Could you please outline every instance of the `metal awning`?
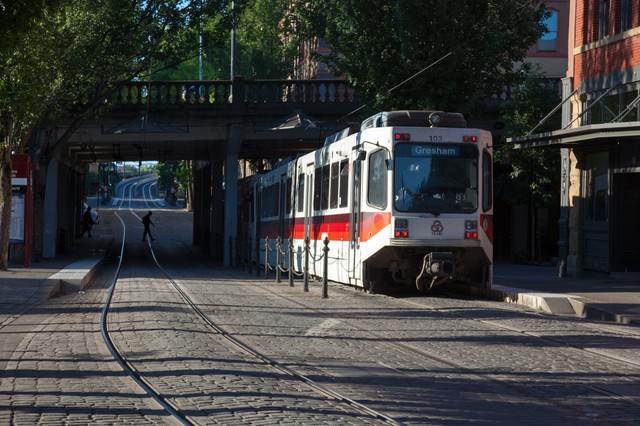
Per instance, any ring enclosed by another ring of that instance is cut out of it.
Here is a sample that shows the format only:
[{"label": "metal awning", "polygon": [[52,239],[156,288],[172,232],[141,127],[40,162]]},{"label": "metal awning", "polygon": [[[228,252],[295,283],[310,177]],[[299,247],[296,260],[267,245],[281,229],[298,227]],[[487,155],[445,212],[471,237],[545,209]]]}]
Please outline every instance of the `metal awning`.
[{"label": "metal awning", "polygon": [[270,123],[263,127],[258,129],[260,131],[283,130],[290,130],[294,129],[301,130],[317,129],[319,126],[319,121],[296,109],[293,113],[277,121]]},{"label": "metal awning", "polygon": [[507,143],[513,143],[516,149],[525,148],[563,148],[598,143],[616,142],[622,139],[632,139],[640,141],[640,122],[637,121],[633,122],[613,123],[597,124],[577,127],[568,129],[511,138],[507,138]]}]

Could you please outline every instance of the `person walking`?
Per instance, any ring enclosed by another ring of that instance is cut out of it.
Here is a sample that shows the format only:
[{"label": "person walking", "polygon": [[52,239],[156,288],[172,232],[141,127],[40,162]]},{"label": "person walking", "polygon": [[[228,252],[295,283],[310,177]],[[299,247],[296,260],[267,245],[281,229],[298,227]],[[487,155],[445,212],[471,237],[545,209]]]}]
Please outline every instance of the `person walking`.
[{"label": "person walking", "polygon": [[93,224],[95,224],[93,217],[91,213],[91,206],[88,206],[83,215],[82,221],[83,223],[83,230],[80,236],[81,239],[84,235],[86,233],[88,234],[88,238],[91,238],[91,229]]},{"label": "person walking", "polygon": [[144,226],[144,232],[142,238],[143,243],[146,239],[147,234],[151,240],[154,241],[155,239],[152,235],[150,231],[150,225],[153,225],[155,228],[155,224],[151,221],[151,217],[152,213],[150,210],[147,215],[146,215],[142,218],[142,222]]}]

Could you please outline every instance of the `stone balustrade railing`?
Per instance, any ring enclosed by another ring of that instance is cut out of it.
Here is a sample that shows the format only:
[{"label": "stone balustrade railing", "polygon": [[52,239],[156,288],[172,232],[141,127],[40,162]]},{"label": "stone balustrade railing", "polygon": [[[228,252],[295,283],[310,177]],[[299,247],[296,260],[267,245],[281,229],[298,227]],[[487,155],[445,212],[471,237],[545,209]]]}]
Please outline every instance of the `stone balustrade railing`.
[{"label": "stone balustrade railing", "polygon": [[125,85],[110,101],[115,105],[178,105],[182,104],[201,105],[230,105],[237,102],[244,103],[311,103],[315,102],[332,103],[358,103],[354,89],[344,80],[245,80],[241,77],[233,80],[201,81],[173,81],[131,82]]}]

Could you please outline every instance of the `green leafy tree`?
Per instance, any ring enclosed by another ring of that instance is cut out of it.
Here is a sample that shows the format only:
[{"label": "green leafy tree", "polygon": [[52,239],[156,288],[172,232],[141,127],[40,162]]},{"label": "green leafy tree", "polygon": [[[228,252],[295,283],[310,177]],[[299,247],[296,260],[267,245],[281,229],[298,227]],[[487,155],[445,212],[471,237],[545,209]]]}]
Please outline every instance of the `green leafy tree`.
[{"label": "green leafy tree", "polygon": [[159,186],[165,190],[172,188],[183,191],[186,195],[188,204],[186,209],[191,210],[190,201],[192,198],[193,193],[192,182],[193,184],[191,161],[185,160],[180,161],[174,161],[158,162],[155,168],[155,172],[158,179]]},{"label": "green leafy tree", "polygon": [[[225,13],[218,13],[205,6],[201,8],[198,24],[191,27],[184,35],[195,42],[202,36],[203,80],[222,80],[230,78],[231,49],[230,32],[235,15],[236,27],[236,74],[241,75],[248,79],[284,79],[290,75],[298,47],[298,40],[295,24],[289,12],[291,0],[250,0],[236,1],[235,14],[227,3]],[[174,67],[163,70],[154,74],[153,78],[157,80],[197,80],[199,76],[199,49],[195,45],[185,61]]]},{"label": "green leafy tree", "polygon": [[539,0],[373,0],[365,2],[358,0],[315,0],[299,3],[295,13],[300,22],[300,32],[320,37],[328,42],[331,54],[317,57],[339,73],[344,75],[359,91],[372,110],[387,109],[438,109],[461,112],[467,114],[481,111],[487,98],[502,91],[504,87],[518,81],[521,76],[515,64],[524,58],[527,50],[539,37],[543,29],[540,19],[545,11]]},{"label": "green leafy tree", "polygon": [[285,79],[291,74],[294,61],[297,54],[299,41],[293,17],[288,11],[292,0],[254,0],[247,3],[240,11],[237,21],[237,43],[238,47],[237,60],[238,73],[250,79]]},{"label": "green leafy tree", "polygon": [[[27,24],[18,36],[14,36],[0,47],[0,114],[0,133],[3,137],[0,184],[0,213],[3,223],[9,223],[11,194],[10,177],[10,151],[23,152],[30,138],[34,149],[30,153],[38,166],[34,176],[34,216],[36,252],[40,250],[44,187],[44,181],[49,160],[64,148],[65,144],[86,118],[95,114],[109,104],[104,102],[127,82],[137,78],[146,78],[160,68],[183,62],[187,52],[194,51],[195,40],[185,36],[196,21],[199,1],[170,0],[161,2],[141,0],[61,0],[57,2],[32,2],[42,6],[37,11],[37,18],[27,19]],[[7,268],[8,228],[3,226],[0,232],[0,269]],[[63,120],[72,120],[67,131],[58,133],[51,127]],[[214,7],[222,14],[227,2],[207,2],[213,14]],[[26,0],[17,3],[29,4]]]},{"label": "green leafy tree", "polygon": [[[535,256],[536,217],[535,212],[537,208],[549,206],[553,196],[558,193],[560,160],[557,150],[533,149],[514,149],[513,144],[508,144],[503,141],[494,150],[496,165],[495,181],[494,185],[496,197],[506,200],[512,205],[523,204],[529,206],[529,212],[531,236],[530,241],[530,256]],[[505,137],[521,136],[526,134],[537,126],[536,132],[549,132],[561,127],[560,112],[553,115],[541,124],[541,120],[560,103],[558,82],[546,79],[539,73],[532,73],[514,92],[513,101],[504,108],[502,118],[506,128]]]}]

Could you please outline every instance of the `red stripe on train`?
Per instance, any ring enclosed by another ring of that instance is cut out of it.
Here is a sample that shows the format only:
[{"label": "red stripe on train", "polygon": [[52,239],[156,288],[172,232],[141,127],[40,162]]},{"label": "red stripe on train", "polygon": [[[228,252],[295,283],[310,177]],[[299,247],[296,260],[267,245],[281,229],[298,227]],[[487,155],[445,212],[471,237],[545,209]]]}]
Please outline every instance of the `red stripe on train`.
[{"label": "red stripe on train", "polygon": [[[310,238],[313,240],[321,240],[325,234],[331,241],[350,241],[350,231],[349,214],[335,214],[337,215],[319,216],[314,216],[310,225]],[[391,223],[391,213],[385,212],[368,213],[361,214],[361,231],[360,240],[363,242],[370,239],[381,231]],[[283,227],[282,238],[286,239],[292,234],[294,239],[304,239],[305,223],[304,218],[297,218],[293,221],[290,219],[286,219]],[[260,238],[264,239],[265,237],[276,238],[280,233],[280,226],[278,221],[267,221],[260,224]]]}]

